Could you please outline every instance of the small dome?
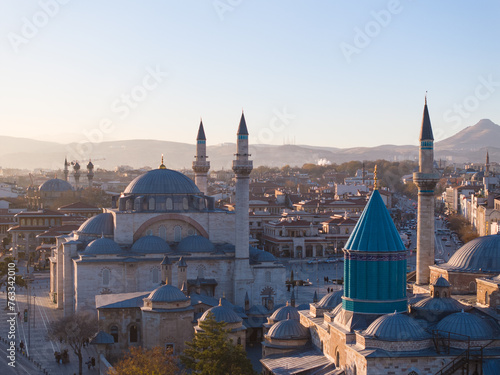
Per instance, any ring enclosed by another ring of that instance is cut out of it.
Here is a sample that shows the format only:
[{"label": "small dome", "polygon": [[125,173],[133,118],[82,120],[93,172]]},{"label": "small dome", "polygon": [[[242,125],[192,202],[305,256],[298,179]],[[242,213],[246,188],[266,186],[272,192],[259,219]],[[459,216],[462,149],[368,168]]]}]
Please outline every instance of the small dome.
[{"label": "small dome", "polygon": [[[485,340],[491,338],[491,329],[487,323],[480,318],[472,314],[463,312],[458,312],[448,316],[439,322],[436,327],[440,331],[449,332],[468,337],[473,340]],[[459,337],[456,339],[463,339],[464,337]]]},{"label": "small dome", "polygon": [[437,313],[444,313],[448,312],[451,313],[458,312],[468,307],[464,305],[458,301],[452,298],[438,298],[428,297],[421,300],[414,304],[413,307],[417,310],[425,310]]},{"label": "small dome", "polygon": [[274,255],[264,250],[261,250],[257,248],[250,246],[249,249],[249,255],[251,260],[255,262],[273,262],[277,261],[277,260]]},{"label": "small dome", "polygon": [[479,237],[467,243],[458,250],[454,254],[447,263],[440,265],[441,268],[454,271],[486,273],[500,273],[500,235],[489,235],[487,236]]},{"label": "small dome", "polygon": [[385,341],[412,341],[428,339],[430,336],[414,319],[405,314],[394,313],[384,315],[375,320],[363,333],[364,335],[373,337]]},{"label": "small dome", "polygon": [[279,308],[271,315],[270,319],[275,322],[276,322],[288,319],[300,321],[300,316],[298,312],[297,308],[287,304],[286,306],[283,306]]},{"label": "small dome", "polygon": [[242,322],[242,318],[235,313],[232,309],[225,307],[220,304],[216,306],[209,309],[203,314],[199,320],[202,321],[206,320],[209,313],[213,314],[216,321],[218,322],[235,323]]},{"label": "small dome", "polygon": [[444,277],[440,276],[435,282],[433,285],[433,286],[438,287],[451,287],[451,285]]},{"label": "small dome", "polygon": [[176,302],[187,301],[189,298],[182,292],[177,288],[171,285],[166,284],[160,287],[151,292],[147,298],[154,302]]},{"label": "small dome", "polygon": [[327,309],[331,309],[335,307],[340,303],[342,303],[343,290],[339,290],[330,293],[326,295],[320,300],[316,306],[318,308]]},{"label": "small dome", "polygon": [[151,235],[147,235],[149,236],[144,236],[140,238],[134,243],[132,247],[132,251],[140,253],[166,253],[171,252],[171,248],[166,241],[159,237]]},{"label": "small dome", "polygon": [[114,219],[112,213],[102,213],[88,219],[81,225],[77,231],[78,235],[87,235],[102,236],[100,235],[109,236],[113,236],[114,232]]},{"label": "small dome", "polygon": [[118,254],[124,252],[117,243],[110,239],[106,238],[99,238],[89,243],[85,249],[84,254],[89,255],[99,255]]},{"label": "small dome", "polygon": [[267,336],[272,339],[288,340],[299,339],[307,339],[309,335],[309,331],[296,320],[288,319],[287,320],[283,320],[273,325],[268,332]]},{"label": "small dome", "polygon": [[71,184],[66,181],[59,179],[56,178],[46,181],[39,186],[39,190],[41,191],[50,192],[48,191],[54,192],[58,192],[69,191],[73,190]]},{"label": "small dome", "polygon": [[215,248],[213,244],[205,237],[196,235],[192,235],[185,238],[181,240],[177,248],[177,252],[189,252],[187,253],[196,252],[214,252]]},{"label": "small dome", "polygon": [[152,170],[134,179],[127,187],[124,191],[124,194],[200,194],[200,191],[193,181],[182,173],[165,168]]}]

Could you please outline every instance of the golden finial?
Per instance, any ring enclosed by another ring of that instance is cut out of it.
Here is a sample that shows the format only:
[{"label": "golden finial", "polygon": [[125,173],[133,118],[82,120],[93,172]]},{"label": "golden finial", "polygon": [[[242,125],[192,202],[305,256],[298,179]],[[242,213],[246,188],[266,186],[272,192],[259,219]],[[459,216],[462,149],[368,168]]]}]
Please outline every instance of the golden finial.
[{"label": "golden finial", "polygon": [[377,165],[375,165],[374,172],[374,188],[372,189],[377,190],[378,190],[377,181],[378,183],[377,172]]},{"label": "golden finial", "polygon": [[222,298],[220,298],[219,301],[219,305],[217,306],[222,306]]},{"label": "golden finial", "polygon": [[161,166],[160,164],[159,169],[166,169],[166,166],[164,164],[164,156],[162,153],[161,160]]}]

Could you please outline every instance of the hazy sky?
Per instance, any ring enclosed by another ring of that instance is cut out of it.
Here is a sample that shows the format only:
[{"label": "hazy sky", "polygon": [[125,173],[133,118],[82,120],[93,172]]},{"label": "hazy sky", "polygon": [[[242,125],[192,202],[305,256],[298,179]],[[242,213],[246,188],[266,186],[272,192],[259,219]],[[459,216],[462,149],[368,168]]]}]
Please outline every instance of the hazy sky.
[{"label": "hazy sky", "polygon": [[485,117],[500,124],[500,22],[500,1],[380,1],[208,0],[204,1],[50,0],[29,1],[0,0],[0,134],[64,142],[82,140],[94,141],[138,138],[167,140],[194,143],[200,116],[204,122],[208,145],[234,141],[240,113],[244,109],[252,143],[280,144],[284,142],[337,147],[370,146],[385,144],[416,144],[426,89],[436,140],[443,139]]}]

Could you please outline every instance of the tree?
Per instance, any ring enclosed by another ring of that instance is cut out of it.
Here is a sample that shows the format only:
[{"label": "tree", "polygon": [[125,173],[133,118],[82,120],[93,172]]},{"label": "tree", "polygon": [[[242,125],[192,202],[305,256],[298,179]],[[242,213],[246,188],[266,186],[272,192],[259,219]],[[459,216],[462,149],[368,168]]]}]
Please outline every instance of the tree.
[{"label": "tree", "polygon": [[192,374],[207,375],[222,375],[231,374],[252,375],[256,374],[253,369],[250,360],[246,357],[246,353],[241,345],[234,345],[228,338],[228,330],[225,329],[226,323],[216,321],[212,313],[209,313],[204,321],[200,321],[199,325],[202,330],[196,333],[195,336],[191,342],[186,342],[187,347],[181,357],[181,361],[187,369],[192,370]]},{"label": "tree", "polygon": [[56,340],[68,344],[79,359],[79,374],[82,375],[82,365],[83,363],[82,350],[84,343],[88,343],[93,337],[97,333],[98,329],[96,317],[92,314],[87,312],[76,312],[76,313],[66,316],[50,323],[47,334],[47,338],[54,341]]},{"label": "tree", "polygon": [[177,365],[177,357],[172,355],[172,350],[167,351],[158,346],[151,349],[144,349],[140,347],[130,347],[130,351],[115,365],[113,374],[120,375],[171,375],[184,374]]},{"label": "tree", "polygon": [[13,257],[5,257],[0,263],[0,288],[5,285],[7,296],[6,300],[7,308],[13,307],[13,300],[10,300],[11,296],[15,295],[13,287],[16,285],[21,288],[26,287],[26,282],[21,275],[18,274],[18,269],[15,265]]}]

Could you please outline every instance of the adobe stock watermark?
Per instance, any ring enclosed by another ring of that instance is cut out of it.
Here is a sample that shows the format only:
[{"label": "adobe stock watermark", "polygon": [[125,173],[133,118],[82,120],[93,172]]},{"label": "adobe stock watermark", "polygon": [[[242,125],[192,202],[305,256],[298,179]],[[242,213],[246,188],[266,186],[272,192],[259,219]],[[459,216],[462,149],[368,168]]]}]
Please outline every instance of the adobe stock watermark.
[{"label": "adobe stock watermark", "polygon": [[254,144],[268,143],[272,142],[276,134],[284,131],[286,128],[296,116],[292,114],[287,112],[287,108],[283,107],[282,111],[275,109],[273,111],[273,116],[269,122],[268,126],[260,129],[255,140]]},{"label": "adobe stock watermark", "polygon": [[386,8],[378,11],[370,11],[371,18],[362,28],[356,27],[354,29],[354,35],[352,43],[344,42],[340,43],[340,48],[344,57],[348,63],[351,63],[353,55],[359,55],[364,49],[368,47],[377,36],[379,36],[383,29],[388,27],[392,20],[394,15],[400,14],[404,8],[399,0],[390,0],[387,4]]},{"label": "adobe stock watermark", "polygon": [[218,16],[221,21],[224,21],[225,15],[225,14],[229,12],[233,12],[243,1],[244,0],[214,0],[212,3],[214,9]]},{"label": "adobe stock watermark", "polygon": [[471,114],[477,110],[480,107],[481,103],[489,99],[495,92],[500,85],[500,81],[495,81],[492,74],[489,74],[486,78],[483,76],[478,76],[478,83],[471,94],[465,97],[461,102],[453,104],[453,108],[448,110],[443,113],[443,118],[446,122],[453,123],[453,130],[457,130],[461,125],[463,120],[469,118]]},{"label": "adobe stock watermark", "polygon": [[35,12],[31,17],[22,17],[21,20],[22,24],[19,32],[9,32],[7,35],[9,42],[15,53],[18,53],[21,46],[27,44],[39,34],[40,30],[44,28],[48,25],[49,21],[58,15],[62,6],[67,4],[72,0],[39,0],[38,5],[40,9]]},{"label": "adobe stock watermark", "polygon": [[[159,87],[169,75],[160,68],[157,64],[154,68],[149,66],[145,68],[146,72],[140,83],[132,87],[129,91],[122,94],[111,103],[110,108],[110,112],[117,115],[119,120],[123,120],[127,118],[133,110],[137,109],[141,103],[147,99],[152,91]],[[103,141],[106,136],[116,130],[116,120],[113,120],[111,116],[101,118],[97,126],[89,130],[85,129],[82,130],[83,139],[77,143],[76,147],[67,146],[68,155],[71,160],[82,160],[91,154],[95,144]]]}]

